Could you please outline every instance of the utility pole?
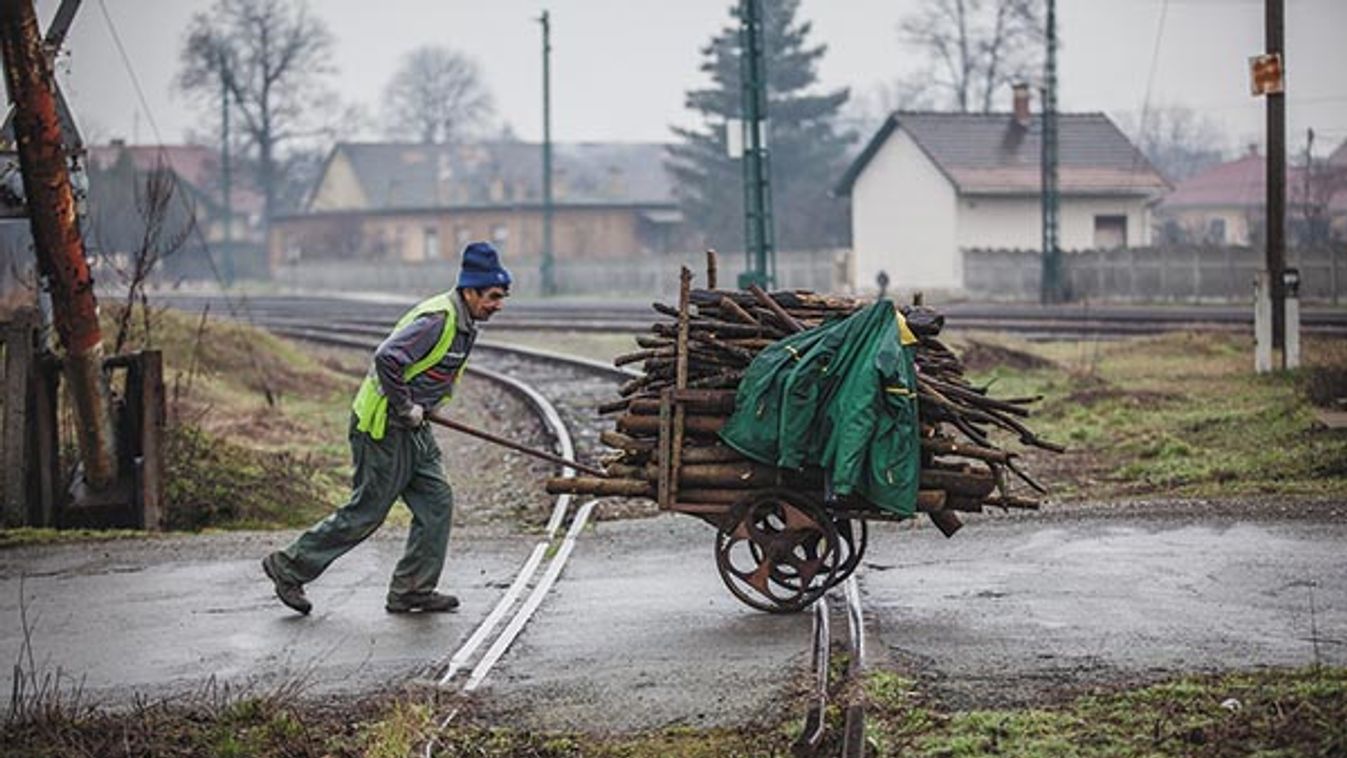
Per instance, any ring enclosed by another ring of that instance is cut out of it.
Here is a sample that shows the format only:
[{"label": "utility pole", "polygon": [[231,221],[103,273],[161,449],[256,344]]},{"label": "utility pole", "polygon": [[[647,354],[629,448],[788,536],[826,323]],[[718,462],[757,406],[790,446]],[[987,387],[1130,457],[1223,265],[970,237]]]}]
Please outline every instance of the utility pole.
[{"label": "utility pole", "polygon": [[1045,77],[1042,96],[1041,163],[1042,258],[1040,284],[1040,302],[1044,304],[1060,302],[1063,298],[1060,245],[1059,240],[1058,141],[1055,0],[1047,0]]},{"label": "utility pole", "polygon": [[224,276],[226,286],[232,286],[235,276],[234,252],[232,248],[232,201],[229,133],[229,71],[223,51],[220,53],[222,140],[221,149],[223,227],[223,239],[225,255],[225,269]]},{"label": "utility pole", "polygon": [[740,62],[743,139],[744,150],[742,164],[744,193],[746,269],[739,282],[741,288],[755,283],[765,287],[774,284],[776,273],[770,178],[770,163],[766,141],[767,123],[767,85],[761,0],[740,0]]},{"label": "utility pole", "polygon": [[556,285],[554,277],[553,224],[552,164],[552,152],[550,122],[550,20],[548,11],[544,10],[539,20],[542,26],[543,109],[542,176],[543,204],[543,234],[541,264],[541,290],[543,295],[552,295],[556,293]]},{"label": "utility pole", "polygon": [[32,0],[0,0],[0,45],[7,88],[14,107],[14,128],[39,272],[51,291],[54,326],[65,352],[63,366],[76,414],[85,482],[95,491],[106,490],[115,482],[118,472],[107,380],[103,372],[103,348],[92,281],[78,224],[76,205],[65,154],[51,64],[44,53]]},{"label": "utility pole", "polygon": [[[1269,279],[1272,310],[1272,345],[1275,350],[1285,346],[1285,180],[1286,176],[1285,97],[1283,87],[1278,86],[1266,95],[1267,162],[1266,203],[1266,267]],[[1283,0],[1265,0],[1265,39],[1266,55],[1281,58],[1280,74],[1285,77],[1284,34],[1284,15]],[[1285,354],[1281,360],[1285,368]]]}]

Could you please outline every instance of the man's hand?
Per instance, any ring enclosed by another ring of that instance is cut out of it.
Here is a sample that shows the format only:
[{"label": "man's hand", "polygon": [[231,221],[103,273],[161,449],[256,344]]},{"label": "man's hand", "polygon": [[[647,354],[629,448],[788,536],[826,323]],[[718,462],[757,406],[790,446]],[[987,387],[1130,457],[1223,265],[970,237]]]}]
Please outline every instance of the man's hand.
[{"label": "man's hand", "polygon": [[401,421],[407,426],[411,428],[419,428],[425,423],[425,410],[422,405],[413,403],[409,407],[401,416]]}]

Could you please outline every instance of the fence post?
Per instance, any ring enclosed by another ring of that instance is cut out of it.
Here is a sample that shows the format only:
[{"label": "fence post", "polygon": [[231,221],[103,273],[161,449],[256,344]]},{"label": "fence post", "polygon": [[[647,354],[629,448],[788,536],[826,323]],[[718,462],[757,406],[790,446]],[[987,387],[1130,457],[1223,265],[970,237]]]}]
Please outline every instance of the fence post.
[{"label": "fence post", "polygon": [[58,403],[61,373],[59,363],[51,354],[43,350],[32,375],[36,383],[34,395],[33,444],[37,474],[37,509],[29,509],[35,526],[54,527],[58,521],[58,511],[62,504],[61,474],[59,456]]},{"label": "fence post", "polygon": [[1202,255],[1203,249],[1198,246],[1193,246],[1192,251],[1193,281],[1191,299],[1193,301],[1200,301],[1202,296]]},{"label": "fence post", "polygon": [[2,335],[5,351],[5,372],[3,426],[0,431],[3,435],[4,499],[0,522],[9,527],[28,525],[28,485],[29,481],[28,438],[29,381],[33,358],[32,325],[29,315],[23,311],[4,326]]},{"label": "fence post", "polygon": [[163,438],[166,415],[164,390],[162,376],[162,352],[157,350],[147,350],[140,353],[140,395],[137,399],[140,407],[139,442],[141,461],[139,482],[140,518],[140,527],[153,532],[164,529],[163,478],[164,459]]},{"label": "fence post", "polygon": [[1128,252],[1129,264],[1128,268],[1129,278],[1129,299],[1134,302],[1137,298],[1137,261],[1136,250],[1133,248],[1128,248]]},{"label": "fence post", "polygon": [[1335,306],[1339,304],[1339,289],[1338,252],[1341,245],[1337,245],[1330,243],[1328,249],[1330,268],[1331,303]]}]

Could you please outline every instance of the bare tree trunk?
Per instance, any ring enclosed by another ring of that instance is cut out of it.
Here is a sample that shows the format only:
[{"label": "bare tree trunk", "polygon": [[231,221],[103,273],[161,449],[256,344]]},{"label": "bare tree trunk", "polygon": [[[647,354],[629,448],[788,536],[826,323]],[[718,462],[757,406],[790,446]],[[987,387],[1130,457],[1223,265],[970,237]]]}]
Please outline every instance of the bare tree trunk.
[{"label": "bare tree trunk", "polygon": [[982,113],[990,113],[993,105],[993,98],[1001,75],[999,70],[1001,59],[1001,52],[1006,40],[1007,17],[1010,10],[1009,0],[997,0],[995,22],[992,36],[987,45],[986,58],[986,63],[983,74]]},{"label": "bare tree trunk", "polygon": [[960,56],[960,69],[956,92],[960,112],[968,112],[968,105],[969,86],[972,73],[972,62],[969,52],[969,38],[967,26],[967,9],[964,0],[956,0],[958,28],[958,37]]}]

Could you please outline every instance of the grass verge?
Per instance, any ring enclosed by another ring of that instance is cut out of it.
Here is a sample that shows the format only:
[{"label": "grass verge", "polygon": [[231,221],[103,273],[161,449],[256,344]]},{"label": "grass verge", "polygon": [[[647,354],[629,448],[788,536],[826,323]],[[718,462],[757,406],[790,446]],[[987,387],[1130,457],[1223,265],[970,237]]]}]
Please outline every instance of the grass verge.
[{"label": "grass verge", "polygon": [[[530,731],[492,726],[473,715],[472,704],[443,693],[404,692],[348,703],[307,701],[289,692],[238,698],[223,697],[188,697],[176,702],[138,703],[126,712],[112,713],[52,704],[6,720],[0,733],[6,756],[145,755],[170,756],[403,756],[407,755],[560,758],[583,756],[630,758],[790,755],[790,742],[801,727],[799,719],[727,729],[695,730],[677,727],[630,735]],[[866,705],[869,754],[957,758],[988,755],[1140,758],[1144,756],[1331,756],[1347,754],[1347,668],[1311,668],[1185,677],[1145,687],[1092,692],[1053,707],[947,712],[926,699],[916,682],[889,671],[871,672],[858,692]],[[830,732],[822,754],[835,754],[843,720],[839,707],[830,706],[827,716]]]},{"label": "grass verge", "polygon": [[1307,340],[1305,369],[1273,375],[1254,375],[1247,339],[1231,335],[1179,333],[1115,342],[1020,344],[1011,348],[1049,362],[1045,365],[984,365],[972,377],[1001,395],[1043,395],[1030,424],[1038,432],[1070,447],[1063,457],[1033,454],[1030,467],[1044,470],[1057,495],[1066,499],[1152,495],[1195,497],[1257,495],[1324,496],[1347,492],[1347,430],[1326,428],[1318,419],[1313,401],[1316,396],[1347,396],[1347,346],[1328,340]]}]

